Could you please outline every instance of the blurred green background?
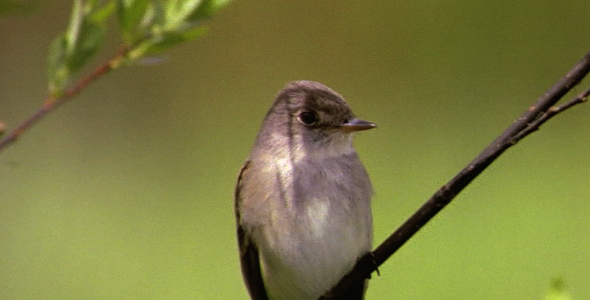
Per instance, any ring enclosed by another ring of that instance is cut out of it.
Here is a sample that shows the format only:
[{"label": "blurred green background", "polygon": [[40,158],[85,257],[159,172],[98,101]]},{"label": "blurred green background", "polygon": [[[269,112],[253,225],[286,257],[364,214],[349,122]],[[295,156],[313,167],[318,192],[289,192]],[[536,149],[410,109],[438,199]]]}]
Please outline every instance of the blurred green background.
[{"label": "blurred green background", "polygon": [[[164,53],[164,64],[133,66],[116,71],[87,88],[78,98],[60,108],[0,155],[0,299],[247,299],[238,266],[234,233],[233,186],[238,169],[247,156],[260,123],[278,90],[288,81],[300,79],[318,80],[341,93],[360,117],[378,123],[379,129],[357,135],[356,146],[374,182],[375,243],[381,242],[438,188],[454,175],[590,49],[589,1],[364,1],[258,0],[233,2],[210,21],[208,36]],[[590,299],[590,154],[590,107],[584,104],[551,121],[499,159],[380,269],[381,275],[372,279],[367,299],[542,299],[552,277],[564,277],[574,299]],[[12,128],[40,106],[46,90],[46,53],[51,40],[67,26],[70,1],[33,1],[30,9],[0,16],[0,119]],[[118,42],[113,40],[94,63],[99,64],[114,51]]]}]

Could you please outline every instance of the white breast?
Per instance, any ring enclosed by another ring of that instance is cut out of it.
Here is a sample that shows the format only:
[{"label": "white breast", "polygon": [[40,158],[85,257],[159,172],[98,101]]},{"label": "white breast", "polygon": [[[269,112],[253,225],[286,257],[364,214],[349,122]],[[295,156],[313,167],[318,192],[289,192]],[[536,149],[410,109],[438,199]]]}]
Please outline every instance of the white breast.
[{"label": "white breast", "polygon": [[274,188],[267,202],[269,214],[265,218],[264,225],[257,229],[254,236],[256,243],[259,245],[264,268],[264,278],[271,299],[316,299],[338,282],[341,277],[351,270],[358,258],[372,249],[372,221],[370,209],[371,189],[368,176],[355,153],[346,156],[344,162],[341,158],[324,159],[321,164],[306,164],[304,168],[298,165],[291,169],[287,168],[277,160],[275,170],[285,171],[277,182],[273,182]]}]

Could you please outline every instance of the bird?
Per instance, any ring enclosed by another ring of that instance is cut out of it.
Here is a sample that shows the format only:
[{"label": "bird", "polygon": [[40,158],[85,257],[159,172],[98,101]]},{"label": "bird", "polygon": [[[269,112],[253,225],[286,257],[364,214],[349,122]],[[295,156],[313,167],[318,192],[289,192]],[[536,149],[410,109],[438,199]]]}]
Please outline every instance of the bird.
[{"label": "bird", "polygon": [[[263,121],[250,154],[240,170],[235,191],[236,230],[242,274],[252,300],[315,300],[322,296],[338,283],[343,276],[350,272],[359,259],[370,252],[372,247],[372,226],[371,199],[373,191],[369,176],[353,146],[352,139],[355,132],[376,128],[374,123],[357,119],[343,97],[333,90],[318,82],[302,80],[288,83],[279,93]],[[363,299],[368,279],[349,289],[350,293],[334,299]]]}]

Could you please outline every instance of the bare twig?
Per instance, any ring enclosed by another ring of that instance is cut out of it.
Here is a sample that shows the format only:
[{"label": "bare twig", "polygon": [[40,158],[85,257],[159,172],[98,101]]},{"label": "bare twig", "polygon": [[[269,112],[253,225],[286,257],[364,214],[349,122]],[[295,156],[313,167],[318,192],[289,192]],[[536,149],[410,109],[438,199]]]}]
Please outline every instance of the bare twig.
[{"label": "bare twig", "polygon": [[60,95],[50,95],[45,98],[42,106],[25,120],[0,140],[0,151],[17,140],[26,130],[30,129],[33,125],[39,121],[50,112],[53,111],[62,104],[73,98],[81,92],[86,87],[93,82],[113,69],[118,67],[127,54],[128,50],[129,49],[125,48],[120,51],[104,64],[98,67],[91,73],[74,84]]},{"label": "bare twig", "polygon": [[587,98],[590,94],[590,88],[586,89],[586,90],[562,105],[560,106],[555,106],[551,107],[544,113],[531,123],[524,129],[516,135],[513,139],[513,144],[519,141],[526,136],[534,131],[538,130],[541,125],[550,119],[554,116],[567,109],[575,105],[583,103],[587,101]]},{"label": "bare twig", "polygon": [[370,254],[361,258],[352,271],[348,274],[331,290],[319,299],[346,299],[347,287],[354,286],[354,283],[365,279],[382,264],[430,220],[447,205],[474,179],[481,173],[506,150],[531,133],[535,131],[544,123],[556,115],[576,105],[585,101],[590,93],[590,88],[561,106],[553,107],[561,98],[584,78],[590,70],[590,52],[576,64],[562,79],[543,95],[507,129],[451,180],[439,189],[436,193],[401,226]]}]

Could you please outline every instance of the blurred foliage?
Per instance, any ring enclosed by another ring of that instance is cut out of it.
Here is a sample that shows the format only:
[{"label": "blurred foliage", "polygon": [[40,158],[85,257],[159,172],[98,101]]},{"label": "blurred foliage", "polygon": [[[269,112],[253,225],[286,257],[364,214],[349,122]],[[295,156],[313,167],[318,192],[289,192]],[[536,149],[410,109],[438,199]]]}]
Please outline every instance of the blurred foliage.
[{"label": "blurred foliage", "polygon": [[116,68],[123,64],[130,63],[142,58],[165,50],[177,44],[195,39],[203,33],[202,21],[208,18],[216,11],[225,5],[229,0],[116,0],[108,1],[104,4],[97,0],[74,0],[70,23],[67,30],[54,41],[49,52],[49,66],[48,73],[50,94],[58,96],[62,94],[69,81],[95,54],[99,49],[104,40],[107,20],[116,7],[119,25],[127,50],[124,57],[117,61],[111,61],[110,68]]},{"label": "blurred foliage", "polygon": [[48,64],[49,86],[51,94],[57,94],[61,93],[72,76],[81,69],[98,50],[104,40],[106,21],[113,11],[114,3],[111,1],[102,7],[96,0],[87,1],[75,0],[68,29],[64,33],[54,40],[49,52]]},{"label": "blurred foliage", "polygon": [[552,279],[550,287],[545,296],[544,300],[573,300],[573,299],[569,294],[566,288],[565,282],[563,278],[555,278],[553,279]]}]

